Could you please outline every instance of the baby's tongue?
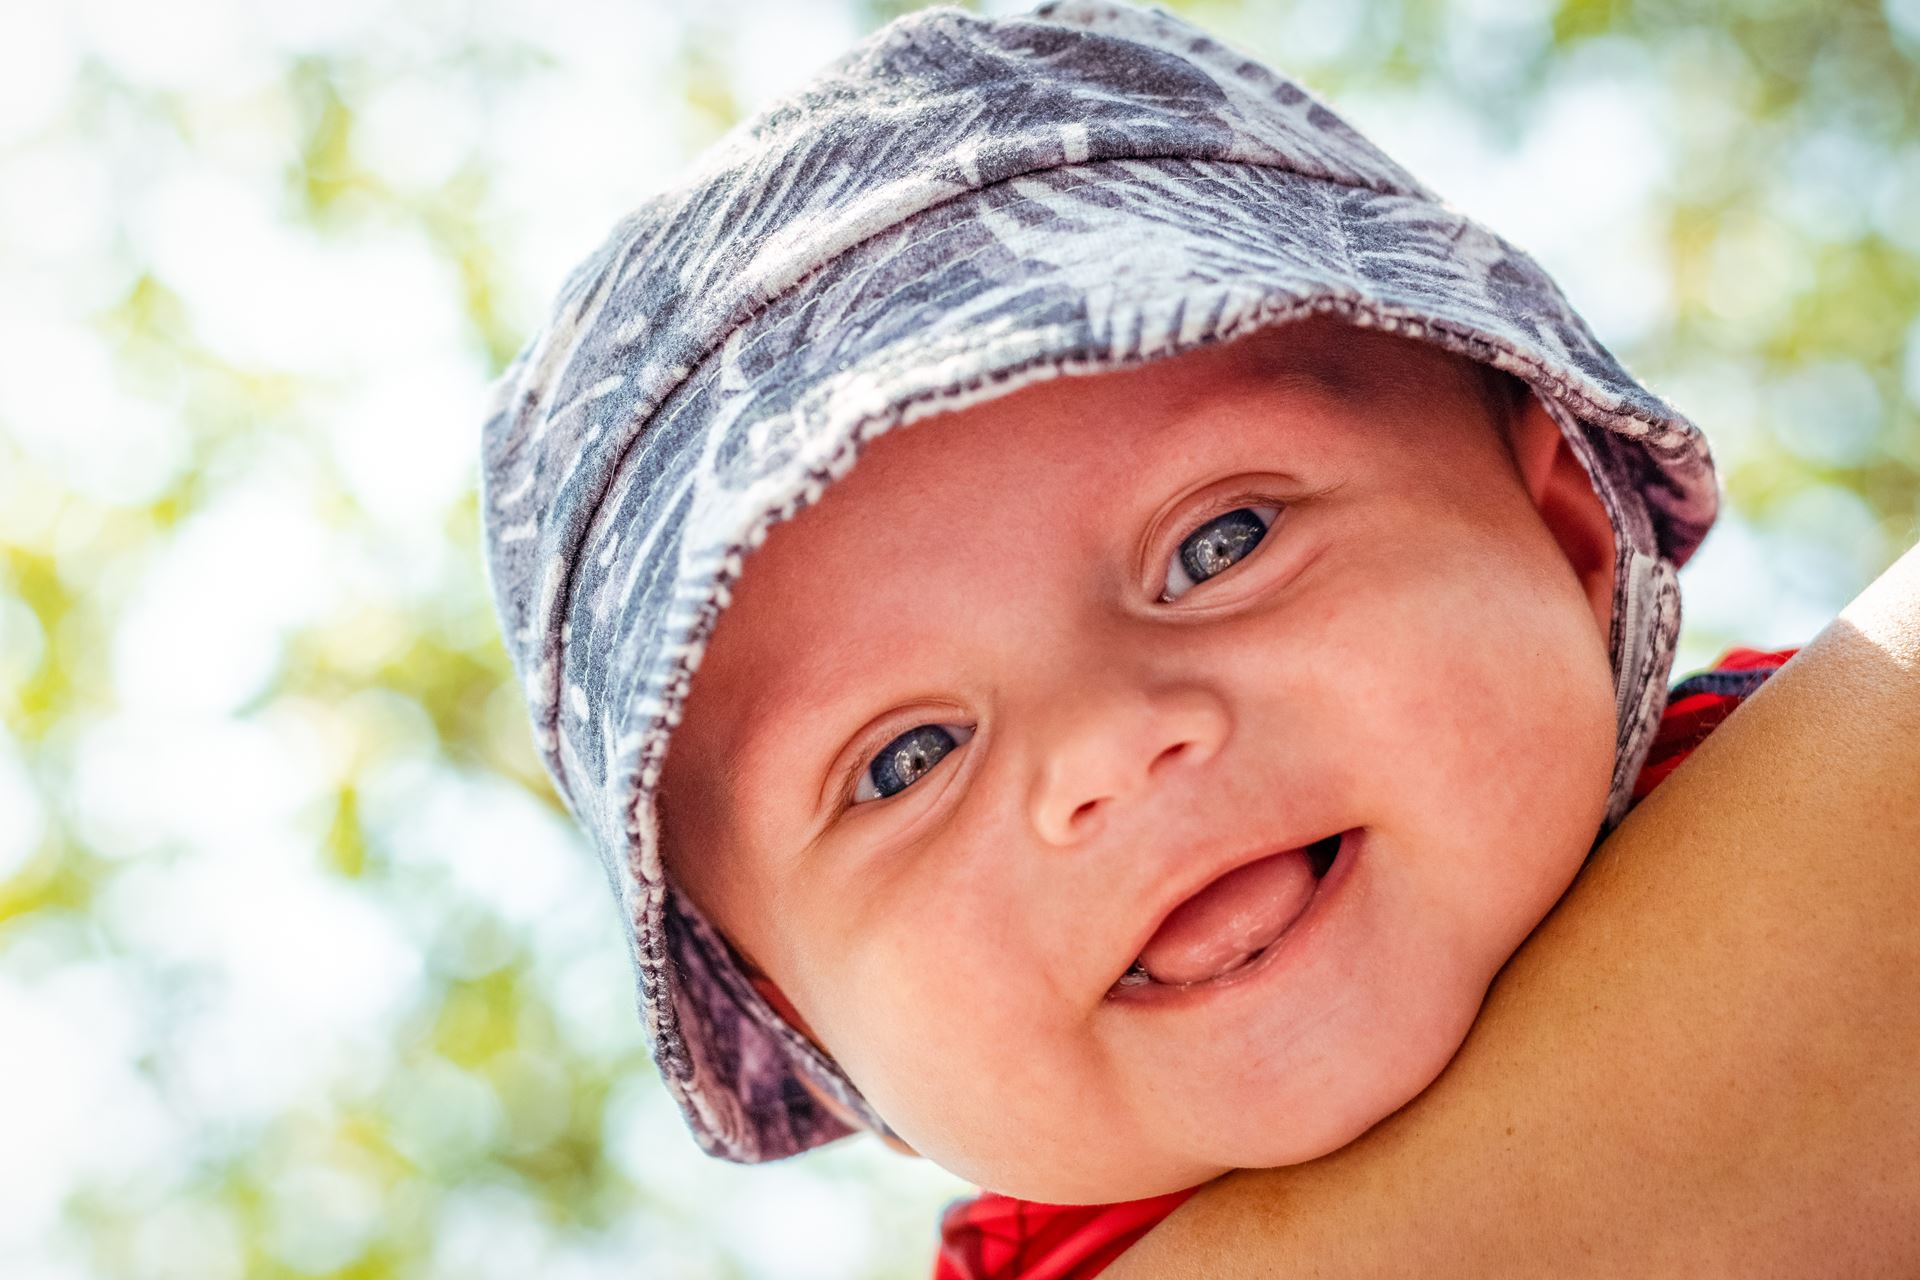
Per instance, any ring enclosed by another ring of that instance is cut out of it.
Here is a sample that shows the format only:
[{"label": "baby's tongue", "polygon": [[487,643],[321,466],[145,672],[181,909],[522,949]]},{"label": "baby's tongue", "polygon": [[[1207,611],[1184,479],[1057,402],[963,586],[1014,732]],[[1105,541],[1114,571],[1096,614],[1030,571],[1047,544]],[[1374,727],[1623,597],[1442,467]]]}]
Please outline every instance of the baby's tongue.
[{"label": "baby's tongue", "polygon": [[1173,911],[1140,954],[1139,963],[1156,982],[1177,985],[1200,981],[1224,973],[1277,938],[1302,912],[1315,887],[1315,878],[1304,848],[1266,857],[1221,876]]}]

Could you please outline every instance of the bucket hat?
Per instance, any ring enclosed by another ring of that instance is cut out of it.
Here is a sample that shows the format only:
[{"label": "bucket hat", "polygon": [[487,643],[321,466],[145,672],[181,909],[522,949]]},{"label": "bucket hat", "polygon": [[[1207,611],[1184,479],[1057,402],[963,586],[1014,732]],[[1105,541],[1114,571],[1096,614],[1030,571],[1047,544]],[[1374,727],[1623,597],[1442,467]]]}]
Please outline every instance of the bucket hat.
[{"label": "bucket hat", "polygon": [[1663,707],[1681,612],[1675,572],[1697,548],[1716,512],[1716,481],[1703,435],[1610,355],[1537,262],[1433,193],[1302,86],[1169,13],[1108,0],[1057,0],[1015,17],[985,18],[949,6],[921,10],[878,29],[793,92],[737,126],[631,213],[566,277],[545,319],[489,389],[482,438],[483,537],[489,583],[544,766],[598,852],[620,908],[654,1059],[698,1142],[707,1153],[746,1164],[789,1156],[851,1132],[803,1080],[874,1132],[890,1132],[847,1076],[753,990],[728,945],[663,866],[656,786],[691,678],[744,560],[772,526],[818,498],[880,433],[1047,379],[1124,368],[1319,313],[1433,344],[1519,377],[1562,429],[1608,511],[1617,541],[1610,640],[1619,740],[1603,835],[1624,813]]}]

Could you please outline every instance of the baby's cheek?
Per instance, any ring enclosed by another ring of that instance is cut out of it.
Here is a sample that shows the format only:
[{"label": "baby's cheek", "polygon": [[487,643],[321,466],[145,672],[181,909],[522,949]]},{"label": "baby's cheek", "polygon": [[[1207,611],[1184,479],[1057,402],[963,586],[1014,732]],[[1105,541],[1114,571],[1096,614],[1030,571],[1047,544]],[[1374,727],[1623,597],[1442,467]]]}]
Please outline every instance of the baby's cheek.
[{"label": "baby's cheek", "polygon": [[[922,1115],[943,1115],[965,1100],[969,1083],[996,1066],[997,1013],[986,990],[969,990],[963,966],[940,963],[938,945],[919,947],[897,941],[872,948],[836,980],[835,1055],[860,1089],[898,1129]],[[901,1129],[903,1136],[925,1153],[917,1137]]]},{"label": "baby's cheek", "polygon": [[971,1178],[978,1167],[991,1167],[1009,1113],[1002,1101],[1009,1087],[999,1069],[1004,1063],[999,1046],[963,1007],[930,1005],[889,1014],[879,1009],[864,1031],[865,1052],[846,1065],[857,1086],[913,1149],[950,1171]]},{"label": "baby's cheek", "polygon": [[969,990],[956,990],[951,969],[914,975],[896,967],[892,975],[873,974],[841,1061],[856,1085],[913,1149],[951,1172],[996,1189],[1030,1179],[1033,1186],[1056,1185],[1082,1156],[1094,1117],[1083,1114],[1087,1100],[1099,1096],[1087,1078],[1085,1055],[1071,1042],[1074,1028],[1036,1016],[1032,991],[1023,991],[1004,973],[998,982],[976,981]]},{"label": "baby's cheek", "polygon": [[1596,769],[1596,728],[1602,755],[1599,772],[1610,774],[1611,676],[1601,670],[1597,686],[1589,655],[1571,653],[1584,637],[1569,621],[1570,611],[1532,601],[1516,586],[1498,617],[1489,617],[1483,601],[1442,598],[1432,603],[1417,650],[1402,645],[1382,674],[1373,707],[1380,715],[1369,724],[1378,761],[1399,763],[1425,803],[1439,806],[1459,821],[1482,821],[1503,827],[1537,818],[1542,803],[1558,807],[1584,787],[1567,785],[1568,779],[1589,779]]}]

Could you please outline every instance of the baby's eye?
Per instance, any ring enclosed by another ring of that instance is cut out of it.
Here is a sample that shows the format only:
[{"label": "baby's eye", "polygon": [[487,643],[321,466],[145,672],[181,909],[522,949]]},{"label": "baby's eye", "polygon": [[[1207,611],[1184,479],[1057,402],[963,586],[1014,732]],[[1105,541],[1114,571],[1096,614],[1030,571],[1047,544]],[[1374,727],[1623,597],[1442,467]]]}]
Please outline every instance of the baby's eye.
[{"label": "baby's eye", "polygon": [[1257,506],[1233,509],[1197,527],[1180,545],[1179,553],[1170,560],[1161,603],[1170,603],[1192,587],[1232,567],[1258,544],[1279,514],[1278,506]]},{"label": "baby's eye", "polygon": [[854,804],[886,798],[899,793],[933,768],[949,752],[972,737],[973,729],[968,726],[919,725],[889,742],[870,762],[860,776],[852,798]]}]

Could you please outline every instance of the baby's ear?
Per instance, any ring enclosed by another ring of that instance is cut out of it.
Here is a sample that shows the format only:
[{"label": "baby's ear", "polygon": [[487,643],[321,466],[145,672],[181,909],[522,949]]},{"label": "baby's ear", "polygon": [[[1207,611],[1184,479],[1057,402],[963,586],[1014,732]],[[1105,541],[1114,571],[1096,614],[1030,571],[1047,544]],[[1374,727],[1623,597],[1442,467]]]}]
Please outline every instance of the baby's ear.
[{"label": "baby's ear", "polygon": [[1588,474],[1539,398],[1529,390],[1513,407],[1508,435],[1512,453],[1527,493],[1573,569],[1592,608],[1603,639],[1609,638],[1614,588],[1615,535],[1611,520]]}]

